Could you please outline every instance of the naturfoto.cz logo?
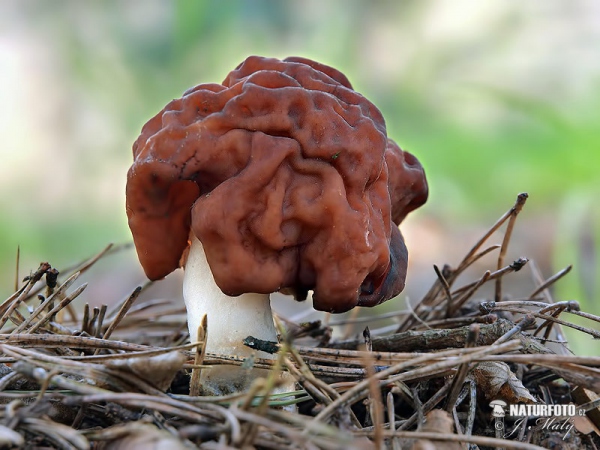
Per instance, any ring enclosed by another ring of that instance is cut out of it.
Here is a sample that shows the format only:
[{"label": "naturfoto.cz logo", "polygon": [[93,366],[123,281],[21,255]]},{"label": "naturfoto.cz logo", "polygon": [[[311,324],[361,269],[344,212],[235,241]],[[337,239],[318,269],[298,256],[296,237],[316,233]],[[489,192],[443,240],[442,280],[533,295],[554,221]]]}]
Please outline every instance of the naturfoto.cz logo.
[{"label": "naturfoto.cz logo", "polygon": [[577,415],[576,407],[572,404],[558,405],[534,404],[520,405],[511,405],[509,407],[509,416],[516,416],[570,416],[572,417]]},{"label": "naturfoto.cz logo", "polygon": [[[536,428],[544,430],[564,433],[565,438],[571,432],[574,427],[572,419],[578,415],[584,415],[585,411],[581,409],[577,409],[575,405],[571,404],[559,405],[533,404],[525,404],[509,405],[505,402],[501,400],[495,400],[490,403],[494,420],[494,428],[499,432],[503,432],[503,437],[506,438],[513,436],[520,430],[525,427],[529,430]],[[513,418],[514,422],[511,428],[507,430],[505,428],[505,416]]]}]

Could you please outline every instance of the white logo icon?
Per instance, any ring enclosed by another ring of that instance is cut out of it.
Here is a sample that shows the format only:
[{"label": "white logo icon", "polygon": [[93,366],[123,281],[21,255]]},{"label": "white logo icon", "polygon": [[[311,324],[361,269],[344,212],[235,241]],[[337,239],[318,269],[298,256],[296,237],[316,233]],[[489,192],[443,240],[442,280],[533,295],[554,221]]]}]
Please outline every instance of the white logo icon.
[{"label": "white logo icon", "polygon": [[506,414],[504,409],[507,405],[507,403],[501,400],[494,400],[489,404],[492,409],[493,407],[492,416],[498,418],[503,418]]}]

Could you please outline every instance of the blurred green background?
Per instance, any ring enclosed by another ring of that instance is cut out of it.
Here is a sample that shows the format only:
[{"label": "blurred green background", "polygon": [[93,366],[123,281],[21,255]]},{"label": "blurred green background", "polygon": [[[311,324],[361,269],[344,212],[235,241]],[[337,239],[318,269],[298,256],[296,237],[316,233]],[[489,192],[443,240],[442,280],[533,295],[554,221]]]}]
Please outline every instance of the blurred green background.
[{"label": "blurred green background", "polygon": [[[556,300],[578,299],[587,311],[599,313],[600,271],[597,252],[600,239],[600,77],[600,3],[591,1],[531,0],[418,0],[369,1],[338,0],[268,1],[182,1],[140,0],[66,1],[4,0],[0,5],[0,210],[0,295],[8,297],[14,284],[17,245],[21,250],[21,277],[45,259],[58,268],[91,255],[109,243],[130,241],[124,209],[125,174],[131,162],[131,146],[144,123],[172,98],[179,97],[189,87],[204,82],[219,82],[250,53],[276,57],[300,55],[340,68],[362,94],[379,106],[387,121],[389,135],[420,159],[430,180],[430,202],[402,225],[411,251],[411,273],[406,295],[413,300],[423,294],[434,278],[432,264],[456,264],[484,230],[512,204],[518,192],[527,191],[531,196],[519,220],[508,261],[522,255],[534,258],[545,277],[572,263],[575,270],[555,289]],[[143,278],[132,251],[121,260],[109,262],[100,270],[113,286],[116,267],[127,283],[118,296]],[[590,339],[583,337],[584,352],[600,353]],[[94,293],[100,302],[115,294],[102,288]]]}]

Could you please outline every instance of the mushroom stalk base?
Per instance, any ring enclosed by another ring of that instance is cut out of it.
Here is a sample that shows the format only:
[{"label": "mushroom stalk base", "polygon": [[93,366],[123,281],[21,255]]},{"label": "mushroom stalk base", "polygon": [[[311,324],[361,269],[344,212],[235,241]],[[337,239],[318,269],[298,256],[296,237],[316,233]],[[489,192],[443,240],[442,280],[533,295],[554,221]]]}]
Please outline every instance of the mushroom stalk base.
[{"label": "mushroom stalk base", "polygon": [[[256,351],[244,346],[242,341],[250,335],[260,339],[277,342],[277,335],[271,311],[269,295],[252,293],[244,294],[237,297],[230,297],[224,294],[216,284],[207,261],[202,244],[196,237],[192,235],[190,249],[185,268],[183,287],[183,294],[186,306],[191,341],[194,341],[203,316],[207,314],[207,335],[206,352],[211,353],[229,355],[246,358],[253,355],[258,358],[275,359],[275,355],[260,351]],[[239,366],[220,365],[213,368],[203,369],[201,373],[201,386],[200,390],[202,395],[224,395],[246,391],[254,379],[269,376],[269,371],[265,369],[243,368]],[[286,392],[294,390],[294,380],[286,373],[281,374],[283,383],[275,392]]]}]

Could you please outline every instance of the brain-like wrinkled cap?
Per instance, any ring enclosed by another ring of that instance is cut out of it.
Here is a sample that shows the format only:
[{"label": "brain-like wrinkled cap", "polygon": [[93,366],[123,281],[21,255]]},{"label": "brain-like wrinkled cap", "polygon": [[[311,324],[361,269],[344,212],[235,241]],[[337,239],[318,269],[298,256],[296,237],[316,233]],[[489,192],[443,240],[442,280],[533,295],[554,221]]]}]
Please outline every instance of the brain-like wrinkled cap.
[{"label": "brain-like wrinkled cap", "polygon": [[292,291],[301,299],[312,289],[315,309],[339,313],[357,306],[373,306],[394,296],[404,288],[408,253],[397,225],[407,213],[426,201],[427,183],[419,162],[386,137],[385,122],[378,108],[354,90],[345,76],[335,69],[304,58],[272,59],[250,56],[220,84],[202,84],[189,90],[179,99],[174,100],[146,124],[133,146],[134,162],[127,175],[127,215],[140,261],[149,279],[160,279],[177,268],[188,246],[190,231],[202,242],[216,283],[226,295],[235,296],[248,292],[268,293],[281,290]]}]

